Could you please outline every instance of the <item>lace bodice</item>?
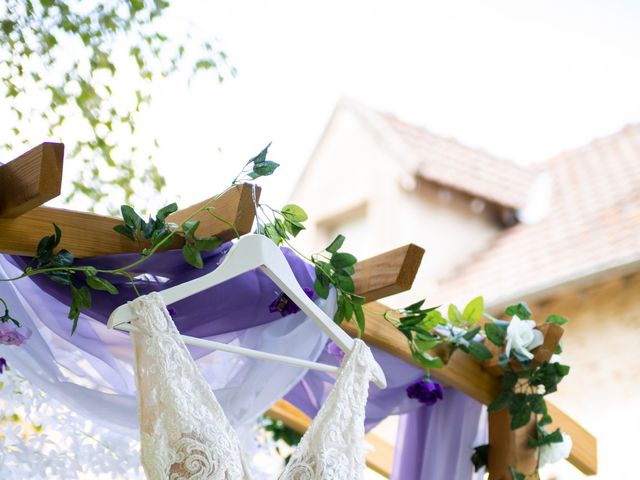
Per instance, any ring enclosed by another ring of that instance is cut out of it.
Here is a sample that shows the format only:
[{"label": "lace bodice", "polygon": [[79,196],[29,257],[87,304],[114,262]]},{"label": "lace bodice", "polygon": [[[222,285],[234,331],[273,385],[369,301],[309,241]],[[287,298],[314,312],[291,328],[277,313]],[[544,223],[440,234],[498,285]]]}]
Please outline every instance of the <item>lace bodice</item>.
[{"label": "lace bodice", "polygon": [[[137,329],[132,335],[136,358],[136,371],[141,429],[141,461],[149,480],[250,480],[249,469],[241,451],[238,438],[208,384],[202,376],[167,311],[160,295],[153,293],[130,302],[136,314],[133,324]],[[366,344],[356,339],[353,351],[345,356],[334,387],[312,424],[303,437],[279,480],[356,480],[364,478],[364,416],[369,384],[374,368],[379,368]]]}]

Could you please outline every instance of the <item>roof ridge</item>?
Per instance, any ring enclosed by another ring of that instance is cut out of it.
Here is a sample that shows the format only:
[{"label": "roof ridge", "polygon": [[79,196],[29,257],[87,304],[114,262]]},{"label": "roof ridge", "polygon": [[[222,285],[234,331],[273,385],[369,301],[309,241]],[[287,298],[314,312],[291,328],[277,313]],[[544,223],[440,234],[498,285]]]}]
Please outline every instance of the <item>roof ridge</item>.
[{"label": "roof ridge", "polygon": [[584,150],[584,151],[599,147],[604,142],[608,142],[614,140],[618,140],[624,135],[634,130],[638,130],[638,135],[640,135],[640,123],[628,123],[621,128],[611,133],[593,138],[586,143],[578,146],[564,149],[546,160],[535,162],[529,166],[533,169],[547,169],[551,168]]}]

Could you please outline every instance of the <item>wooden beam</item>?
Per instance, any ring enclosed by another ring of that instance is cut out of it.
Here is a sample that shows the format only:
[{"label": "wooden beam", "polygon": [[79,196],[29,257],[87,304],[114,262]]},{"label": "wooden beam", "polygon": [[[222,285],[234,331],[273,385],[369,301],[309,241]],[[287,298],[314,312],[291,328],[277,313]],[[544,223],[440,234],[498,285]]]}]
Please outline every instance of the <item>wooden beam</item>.
[{"label": "wooden beam", "polygon": [[[0,253],[33,256],[40,238],[53,233],[52,223],[56,223],[61,228],[63,233],[60,247],[69,250],[78,258],[124,253],[136,253],[139,247],[136,243],[113,231],[113,227],[121,222],[121,220],[89,213],[78,212],[55,208],[39,207],[15,219],[0,219]],[[240,234],[247,234],[251,228],[251,216],[248,212],[253,208],[252,187],[246,183],[232,188],[214,202],[216,216],[232,222],[240,222],[234,226]],[[225,241],[235,237],[235,230],[225,223],[210,216],[203,218],[199,233],[211,235],[217,235]],[[189,215],[181,216],[182,210],[169,219],[175,222],[179,219],[186,219]],[[169,248],[179,248],[184,244],[177,239]],[[190,207],[186,211],[193,212],[195,207]]]},{"label": "wooden beam", "polygon": [[218,200],[211,204],[207,210],[194,215],[199,209],[206,206],[210,199],[205,200],[173,214],[168,217],[167,221],[179,224],[190,218],[202,221],[197,232],[199,236],[217,236],[225,240],[229,240],[236,237],[236,233],[243,234],[250,232],[255,218],[255,212],[254,195],[256,204],[259,200],[261,191],[259,186],[251,184],[244,184],[238,187],[233,187],[229,194],[225,194]]},{"label": "wooden beam", "polygon": [[392,250],[357,263],[355,267],[355,273],[353,277],[357,294],[365,297],[369,302],[409,290],[412,285],[425,252],[423,248],[413,244],[409,244],[402,247]]},{"label": "wooden beam", "polygon": [[63,167],[64,145],[60,143],[52,143],[46,142],[32,149],[6,164],[0,167],[0,218],[15,218],[41,205],[60,194]]},{"label": "wooden beam", "polygon": [[[486,405],[492,402],[499,391],[499,379],[493,376],[471,357],[460,351],[455,351],[444,368],[431,370],[432,375],[444,384],[455,388]],[[585,474],[592,475],[597,474],[597,453],[595,437],[570,417],[553,405],[547,402],[549,413],[554,420],[551,428],[558,428],[571,435],[573,442],[573,448],[567,460]],[[406,339],[398,330],[383,319],[381,314],[389,308],[376,302],[365,306],[366,322],[366,327],[363,338],[367,343],[382,349],[395,356],[413,364],[411,354]],[[352,335],[357,335],[357,328],[350,323],[342,323],[344,329]]]},{"label": "wooden beam", "polygon": [[[371,433],[366,435],[365,441],[374,448],[366,453],[366,463],[368,467],[380,474],[388,478],[391,476],[392,463],[393,459],[393,446],[378,436]],[[304,433],[309,427],[311,423],[311,419],[301,411],[291,404],[283,400],[279,400],[266,414],[281,421],[289,427],[300,433]]]}]

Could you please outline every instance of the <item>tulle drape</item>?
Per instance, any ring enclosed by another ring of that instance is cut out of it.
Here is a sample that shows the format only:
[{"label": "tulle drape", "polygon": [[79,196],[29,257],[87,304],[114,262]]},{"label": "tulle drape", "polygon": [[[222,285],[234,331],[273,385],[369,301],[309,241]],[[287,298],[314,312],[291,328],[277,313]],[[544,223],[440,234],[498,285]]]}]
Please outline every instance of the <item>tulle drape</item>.
[{"label": "tulle drape", "polygon": [[[129,286],[119,277],[110,278],[121,291],[116,297],[104,292],[94,292],[93,307],[82,314],[75,335],[70,335],[71,322],[67,318],[70,297],[66,288],[40,276],[13,282],[0,282],[0,295],[9,304],[12,314],[34,332],[31,339],[20,347],[0,347],[0,354],[38,387],[87,418],[137,436],[138,425],[133,370],[133,350],[127,333],[107,329],[105,325],[111,310],[135,296]],[[282,318],[278,312],[270,312],[268,308],[281,292],[261,271],[253,271],[173,305],[176,311],[174,320],[181,333],[286,355],[337,364],[338,360],[326,351],[327,339],[312,321],[300,312]],[[406,396],[406,387],[424,375],[420,370],[380,350],[372,348],[374,355],[385,371],[389,385],[385,391],[371,385],[365,426],[369,429],[389,415],[411,412],[411,421],[403,427],[396,453],[395,472],[417,472],[394,478],[471,478],[466,473],[459,477],[432,476],[428,466],[436,457],[457,458],[466,465],[471,444],[486,436],[486,420],[479,405],[458,392],[448,389],[439,407],[428,410]],[[324,401],[334,380],[330,374],[193,347],[189,347],[234,427],[239,429],[252,424],[274,402],[283,397],[313,417]],[[204,256],[204,269],[197,270],[185,264],[179,251],[158,253],[144,264],[145,275],[139,278],[142,293],[162,290],[216,269],[230,247],[229,243]],[[313,289],[313,268],[284,248],[285,254],[300,284]],[[107,269],[129,264],[136,255],[114,255],[82,260],[77,263]],[[29,260],[18,257],[0,256],[0,276],[7,278],[17,275]],[[330,317],[334,313],[335,299],[331,296],[328,301],[314,300]]]}]

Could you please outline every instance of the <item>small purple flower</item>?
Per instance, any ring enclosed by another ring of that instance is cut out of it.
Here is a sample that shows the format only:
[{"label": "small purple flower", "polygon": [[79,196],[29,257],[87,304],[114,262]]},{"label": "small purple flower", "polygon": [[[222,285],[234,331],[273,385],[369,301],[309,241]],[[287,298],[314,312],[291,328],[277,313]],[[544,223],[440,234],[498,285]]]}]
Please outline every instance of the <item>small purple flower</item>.
[{"label": "small purple flower", "polygon": [[335,342],[331,341],[327,344],[327,352],[335,357],[338,362],[342,362],[343,358],[344,358],[345,354]]},{"label": "small purple flower", "polygon": [[[301,310],[285,293],[281,293],[269,306],[270,313],[279,312],[282,317],[295,313]],[[304,291],[310,299],[314,299],[315,294],[313,290],[305,287]]]},{"label": "small purple flower", "polygon": [[177,315],[177,310],[173,307],[167,307],[167,310],[170,316],[173,318]]},{"label": "small purple flower", "polygon": [[25,327],[22,332],[17,329],[15,325],[9,322],[0,323],[0,344],[9,345],[14,345],[18,346],[24,343],[28,339],[29,339],[32,333],[31,330]]},{"label": "small purple flower", "polygon": [[2,357],[0,357],[0,374],[2,374],[7,366],[7,364],[6,360]]},{"label": "small purple flower", "polygon": [[421,380],[407,387],[407,396],[412,399],[417,399],[420,403],[424,403],[428,406],[432,406],[439,400],[443,400],[443,388],[441,384],[428,380]]}]

